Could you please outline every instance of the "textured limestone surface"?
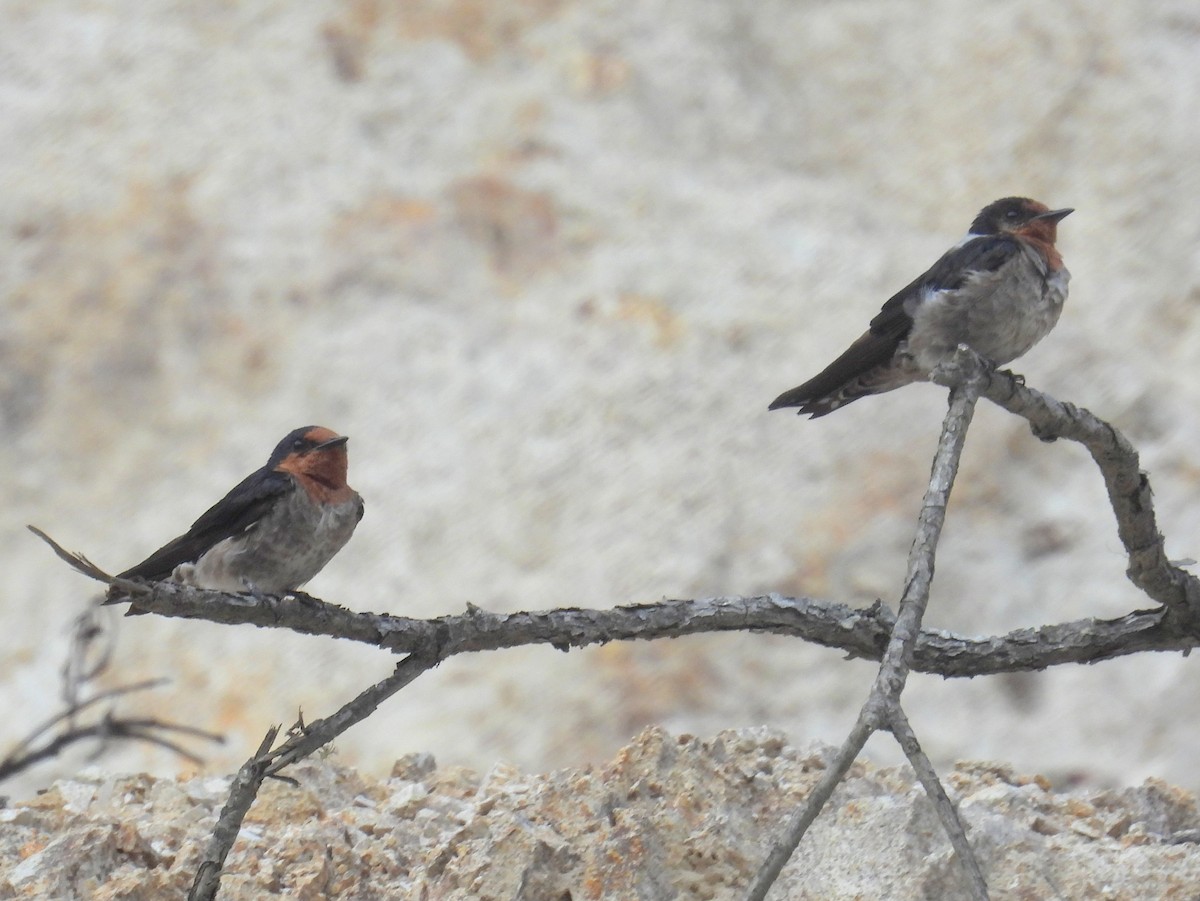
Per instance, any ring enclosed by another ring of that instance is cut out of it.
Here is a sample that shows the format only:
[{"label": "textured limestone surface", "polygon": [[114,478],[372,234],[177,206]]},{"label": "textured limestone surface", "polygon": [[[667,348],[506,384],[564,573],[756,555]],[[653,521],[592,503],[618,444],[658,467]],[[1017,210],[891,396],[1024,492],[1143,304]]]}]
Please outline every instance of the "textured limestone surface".
[{"label": "textured limestone surface", "polygon": [[[269,783],[246,819],[227,865],[221,899],[303,898],[376,899],[738,899],[785,817],[819,780],[833,749],[818,745],[799,751],[769,729],[724,732],[707,741],[650,728],[604,764],[534,775],[500,762],[482,775],[460,767],[438,768],[429,754],[411,754],[396,763],[389,778],[376,779],[331,761],[307,761],[292,771],[300,786]],[[1156,780],[1121,791],[1056,794],[1041,776],[1021,776],[1006,766],[963,762],[947,775],[951,794],[960,805],[996,901],[1048,898],[1083,901],[1191,897],[1200,878],[1200,849],[1181,840],[1200,826],[1195,796]],[[225,795],[229,781],[215,776],[180,779],[113,775],[90,769],[0,813],[0,898],[111,899],[183,897]],[[858,764],[815,824],[771,896],[778,899],[887,898],[893,901],[964,898],[960,873],[934,813],[910,770]]]},{"label": "textured limestone surface", "polygon": [[[1137,445],[1152,479],[1171,557],[1200,557],[1200,154],[1200,4],[1186,0],[1071,5],[1022,0],[980,5],[942,0],[525,0],[344,0],[335,3],[10,0],[0,5],[0,387],[0,679],[6,700],[0,740],[11,740],[56,705],[68,623],[93,591],[22,529],[30,521],[112,570],[128,566],[183,529],[297,426],[317,422],[350,435],[352,484],[366,497],[367,516],[349,546],[308,589],[345,606],[426,616],[477,606],[505,610],[773,591],[894,605],[944,403],[942,390],[921,384],[811,423],[764,408],[853,340],[882,302],[958,238],[983,203],[1014,192],[1078,210],[1060,228],[1073,288],[1059,328],[1017,365],[1031,384],[1113,420]],[[834,743],[848,730],[871,677],[870,666],[776,637],[726,635],[562,654],[544,648],[447,661],[338,742],[343,760],[375,775],[412,750],[485,771],[500,758],[533,772],[605,759],[647,723],[700,734],[761,723]],[[1145,606],[1130,584],[1099,479],[1079,447],[1038,443],[1021,423],[986,405],[973,425],[939,563],[928,625],[980,635]],[[983,758],[1098,786],[1136,784],[1151,775],[1197,789],[1198,659],[1160,656],[966,683],[914,678],[911,718],[937,762]],[[327,714],[392,667],[369,650],[293,636],[113,614],[120,640],[109,682],[170,675],[174,684],[121,710],[186,719],[230,739],[209,761],[213,774],[236,769],[270,724]],[[161,750],[127,746],[104,765],[168,775],[179,762]],[[81,765],[81,755],[41,768],[9,791],[22,796]],[[897,760],[879,741],[877,762]]]}]

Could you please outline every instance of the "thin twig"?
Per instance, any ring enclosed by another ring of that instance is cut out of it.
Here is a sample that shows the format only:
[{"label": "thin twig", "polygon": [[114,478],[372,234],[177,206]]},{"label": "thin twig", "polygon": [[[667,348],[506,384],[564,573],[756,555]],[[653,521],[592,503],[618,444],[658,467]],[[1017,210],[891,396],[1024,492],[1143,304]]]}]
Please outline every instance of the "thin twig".
[{"label": "thin twig", "polygon": [[277,725],[268,730],[255,755],[245,762],[232,781],[229,796],[222,810],[188,895],[188,901],[211,901],[216,897],[224,864],[240,830],[244,818],[255,798],[264,778],[271,759],[269,752],[280,729]]},{"label": "thin twig", "polygon": [[169,679],[157,678],[118,687],[100,692],[58,713],[39,724],[21,741],[5,760],[11,758],[14,753],[20,753],[45,733],[62,722],[70,720],[78,714],[99,703],[125,695],[158,687],[169,683]]},{"label": "thin twig", "polygon": [[367,689],[330,716],[301,726],[293,736],[272,754],[273,761],[267,775],[274,775],[284,768],[311,754],[374,712],[381,703],[437,664],[440,660],[435,656],[413,654],[398,663],[390,676]]},{"label": "thin twig", "polygon": [[[112,661],[116,643],[113,631],[104,627],[100,619],[98,605],[90,602],[72,623],[70,631],[70,647],[61,672],[62,680],[62,699],[70,711],[77,707],[84,688],[108,668]],[[100,648],[94,660],[89,660],[89,655],[99,643]]]},{"label": "thin twig", "polygon": [[965,869],[973,897],[984,899],[988,897],[986,883],[978,862],[970,846],[961,817],[937,775],[932,763],[921,747],[903,709],[897,704],[892,711],[889,728],[907,757],[933,806],[943,827],[950,839],[952,846]]},{"label": "thin twig", "polygon": [[223,736],[190,726],[165,722],[153,718],[127,719],[107,716],[90,729],[102,744],[91,753],[90,759],[95,760],[104,752],[106,743],[113,739],[125,739],[158,746],[183,758],[195,765],[201,765],[205,760],[179,743],[166,738],[164,733],[176,733],[193,738],[200,738],[219,744],[224,742]]},{"label": "thin twig", "polygon": [[216,896],[225,862],[240,830],[242,821],[253,803],[265,778],[278,776],[279,771],[311,754],[375,711],[382,702],[438,663],[435,656],[411,655],[398,663],[391,675],[365,690],[329,717],[307,724],[300,718],[290,738],[276,750],[270,750],[280,729],[271,729],[255,754],[241,768],[231,785],[230,792],[193,882],[187,901],[212,901]]},{"label": "thin twig", "polygon": [[[860,712],[859,719],[835,758],[837,764],[822,777],[821,795],[814,791],[794,814],[761,867],[748,893],[748,901],[763,901],[802,838],[832,794],[833,788],[853,761],[872,732],[900,725],[902,733],[908,723],[899,704],[926,607],[935,568],[936,551],[949,498],[984,373],[979,359],[960,350],[954,362],[957,373],[943,427],[909,557],[908,572],[895,624],[872,689]],[[938,810],[954,822],[948,832],[966,870],[972,895],[978,901],[987,901],[987,887],[952,805]]]},{"label": "thin twig", "polygon": [[1064,438],[1080,443],[1086,448],[1100,470],[1117,523],[1118,534],[1129,558],[1128,577],[1145,594],[1168,608],[1182,630],[1194,635],[1200,630],[1200,579],[1171,563],[1165,552],[1163,536],[1158,530],[1149,478],[1141,469],[1137,451],[1119,431],[1087,410],[1055,399],[1028,387],[1010,372],[1001,371],[990,374],[981,394],[1003,408],[1028,420],[1035,435],[1045,440]]},{"label": "thin twig", "polygon": [[762,901],[795,850],[803,836],[815,820],[857,758],[867,741],[877,728],[864,705],[852,730],[827,765],[823,775],[810,792],[804,803],[793,815],[786,828],[783,836],[773,844],[762,864],[747,897],[749,901]]},{"label": "thin twig", "polygon": [[[66,661],[61,669],[64,709],[34,727],[0,762],[0,781],[59,754],[68,747],[90,739],[100,741],[91,758],[99,757],[111,740],[137,741],[163,747],[194,763],[202,763],[202,758],[167,736],[180,735],[216,742],[222,742],[222,737],[191,726],[148,718],[131,718],[119,716],[110,710],[91,723],[79,723],[81,716],[100,704],[167,684],[167,679],[151,679],[99,691],[86,697],[95,679],[106,671],[112,660],[112,641],[98,619],[95,606],[91,605],[72,621],[70,646]],[[94,661],[87,659],[99,639],[106,639]],[[75,555],[65,554],[69,559],[76,559]],[[58,733],[46,738],[55,729]]]},{"label": "thin twig", "polygon": [[[27,738],[0,762],[0,782],[42,761],[55,757],[69,746],[91,739],[97,739],[103,742],[114,740],[136,741],[158,745],[196,764],[203,763],[203,758],[179,744],[165,737],[164,733],[175,733],[218,743],[223,742],[223,737],[195,727],[162,721],[151,718],[125,719],[113,716],[106,716],[96,722],[85,726],[74,726],[61,732],[39,747],[34,748],[32,739]],[[76,710],[56,716],[55,721],[65,721],[72,714],[77,714]],[[133,691],[136,686],[126,688]]]}]

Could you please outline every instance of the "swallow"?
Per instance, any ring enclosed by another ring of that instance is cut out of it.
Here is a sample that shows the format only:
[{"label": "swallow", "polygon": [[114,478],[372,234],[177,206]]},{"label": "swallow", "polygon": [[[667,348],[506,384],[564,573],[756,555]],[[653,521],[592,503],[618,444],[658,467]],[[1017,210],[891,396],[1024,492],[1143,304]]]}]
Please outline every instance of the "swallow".
[{"label": "swallow", "polygon": [[[364,512],[362,497],[347,484],[347,438],[317,425],[292,430],[275,448],[266,464],[243,480],[195,521],[187,532],[160,548],[139,564],[117,575],[118,579],[168,580],[215,591],[279,595],[293,591],[316,575],[349,540]],[[111,595],[105,603],[114,603],[128,598]]]},{"label": "swallow", "polygon": [[1035,200],[1011,196],[989,204],[977,215],[965,237],[942,256],[932,267],[889,299],[862,336],[818,375],[774,399],[768,409],[799,407],[798,414],[822,417],[860,398],[927,379],[937,365],[950,359],[961,343],[997,366],[1019,358],[1049,333],[1058,320],[1066,298],[1070,276],[1055,245],[1057,224],[1074,210],[1069,208],[1052,210]]}]

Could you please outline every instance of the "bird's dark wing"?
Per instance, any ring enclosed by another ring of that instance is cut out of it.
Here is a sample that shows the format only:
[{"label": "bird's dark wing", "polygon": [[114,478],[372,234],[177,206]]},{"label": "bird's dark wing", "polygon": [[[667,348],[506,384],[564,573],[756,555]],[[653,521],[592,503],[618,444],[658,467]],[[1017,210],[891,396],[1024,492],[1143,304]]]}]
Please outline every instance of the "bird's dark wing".
[{"label": "bird's dark wing", "polygon": [[258,522],[278,499],[296,486],[292,477],[286,474],[263,468],[251,474],[196,520],[188,532],[165,545],[139,564],[119,574],[117,578],[140,578],[150,581],[167,579],[178,565],[195,561],[218,542],[243,532]]},{"label": "bird's dark wing", "polygon": [[1021,250],[1015,239],[1007,236],[977,236],[949,250],[928,270],[887,300],[870,325],[871,331],[882,334],[895,332],[902,324],[904,335],[912,325],[912,307],[928,292],[956,290],[962,287],[970,276],[982,272],[994,272]]},{"label": "bird's dark wing", "polygon": [[890,331],[878,331],[873,327],[862,335],[844,352],[816,376],[799,386],[783,393],[769,405],[771,410],[787,407],[802,407],[801,413],[828,412],[854,398],[844,398],[828,410],[804,409],[810,402],[835,394],[838,390],[891,360],[912,323],[911,318],[897,316],[889,323]]},{"label": "bird's dark wing", "polygon": [[796,407],[815,416],[823,415],[857,398],[881,389],[870,385],[873,371],[890,361],[911,329],[914,309],[930,292],[960,289],[972,274],[996,270],[1020,250],[1015,239],[1003,236],[978,236],[949,250],[928,270],[887,300],[864,334],[820,373],[805,383],[782,394],[771,403],[769,409]]}]

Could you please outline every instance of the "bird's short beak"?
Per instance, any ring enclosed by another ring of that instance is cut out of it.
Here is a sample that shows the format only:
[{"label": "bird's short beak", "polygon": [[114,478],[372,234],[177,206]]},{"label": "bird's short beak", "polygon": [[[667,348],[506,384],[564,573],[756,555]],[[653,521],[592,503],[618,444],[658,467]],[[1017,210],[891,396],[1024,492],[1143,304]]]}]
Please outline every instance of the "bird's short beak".
[{"label": "bird's short beak", "polygon": [[1074,208],[1062,208],[1064,209],[1053,210],[1038,214],[1032,217],[1033,220],[1045,220],[1056,223],[1074,211]]},{"label": "bird's short beak", "polygon": [[313,447],[311,451],[318,451],[338,446],[345,445],[349,440],[348,436],[339,436],[321,443]]}]

